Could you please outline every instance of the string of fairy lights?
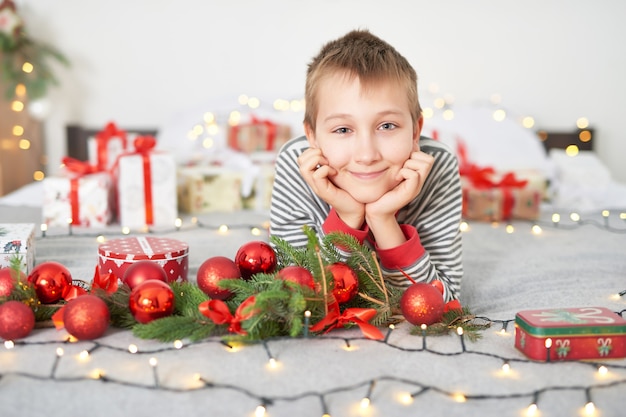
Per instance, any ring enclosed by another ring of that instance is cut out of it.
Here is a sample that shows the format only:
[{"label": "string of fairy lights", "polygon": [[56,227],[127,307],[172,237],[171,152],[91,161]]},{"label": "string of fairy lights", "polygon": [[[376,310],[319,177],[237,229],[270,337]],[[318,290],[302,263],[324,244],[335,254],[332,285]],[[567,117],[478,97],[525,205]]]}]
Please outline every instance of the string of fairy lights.
[{"label": "string of fairy lights", "polygon": [[[215,381],[199,372],[188,376],[189,381],[184,387],[169,385],[160,377],[158,356],[166,353],[208,344],[221,344],[227,352],[235,353],[250,349],[263,349],[267,358],[266,369],[270,372],[283,366],[277,358],[274,348],[292,337],[273,338],[243,345],[231,344],[221,339],[213,338],[188,343],[181,340],[154,348],[142,349],[134,343],[125,348],[96,341],[79,342],[89,346],[74,355],[72,360],[86,362],[98,351],[108,350],[140,357],[146,362],[146,370],[152,373],[151,383],[141,383],[109,376],[105,370],[95,369],[85,375],[73,376],[60,376],[57,371],[62,360],[68,360],[64,346],[78,342],[70,337],[62,341],[5,341],[4,346],[7,351],[33,345],[51,345],[54,349],[54,359],[49,372],[0,371],[0,380],[7,378],[24,378],[55,382],[79,382],[94,381],[140,389],[173,392],[187,392],[213,390],[233,390],[259,403],[253,412],[256,417],[264,416],[272,406],[280,402],[294,403],[309,397],[317,397],[320,402],[320,416],[327,417],[331,415],[328,398],[337,393],[354,392],[356,396],[355,402],[361,409],[366,409],[376,401],[375,390],[382,383],[395,384],[394,400],[408,407],[420,397],[435,392],[455,402],[462,403],[470,401],[501,400],[528,398],[529,404],[525,410],[520,410],[527,416],[539,415],[541,397],[546,393],[567,390],[581,393],[581,408],[583,415],[594,416],[597,412],[592,392],[626,385],[626,363],[609,363],[601,361],[578,361],[538,363],[528,359],[469,349],[465,343],[462,331],[458,332],[460,344],[456,350],[442,351],[428,347],[426,332],[416,337],[417,347],[408,347],[392,342],[394,326],[390,326],[385,339],[381,341],[375,341],[361,337],[347,337],[328,335],[314,337],[330,343],[339,342],[347,352],[357,350],[362,343],[381,343],[387,348],[414,354],[427,353],[439,356],[452,357],[467,355],[482,357],[498,363],[497,376],[504,378],[513,374],[516,365],[533,363],[544,366],[590,367],[600,382],[590,384],[572,384],[548,385],[520,392],[504,393],[470,393],[447,389],[418,379],[386,375],[321,390],[299,392],[289,395],[263,395],[250,389],[230,383]],[[508,335],[504,325],[497,333],[501,335]],[[302,336],[301,341],[305,344],[310,336]]]},{"label": "string of fairy lights", "polygon": [[[257,223],[218,224],[205,222],[199,216],[190,216],[184,219],[180,217],[176,219],[171,227],[165,226],[154,228],[147,225],[140,229],[133,229],[122,225],[115,231],[115,225],[111,225],[104,230],[88,227],[73,226],[71,217],[67,221],[68,227],[64,230],[58,227],[53,228],[51,235],[47,223],[40,224],[41,237],[62,237],[77,234],[83,237],[95,237],[100,241],[105,239],[103,232],[125,235],[129,235],[133,233],[161,233],[166,234],[173,233],[193,227],[213,230],[221,234],[225,234],[234,229],[248,229],[253,236],[261,236],[269,230],[269,221]],[[597,213],[590,213],[586,215],[582,215],[576,212],[560,213],[556,211],[551,214],[550,220],[542,219],[533,220],[515,219],[508,221],[495,221],[491,223],[495,228],[504,225],[504,230],[508,233],[515,233],[517,225],[530,226],[530,232],[534,234],[541,234],[544,229],[550,228],[554,229],[571,230],[586,226],[594,227],[611,233],[622,234],[626,233],[626,210],[610,210],[606,209],[600,211],[601,221],[597,220]],[[471,227],[471,220],[463,220],[460,225],[461,231],[466,233]]]},{"label": "string of fairy lights", "polygon": [[[288,340],[299,339],[291,337],[269,339],[245,344],[229,343],[219,338],[211,338],[196,342],[177,340],[170,344],[161,344],[157,347],[142,347],[136,343],[121,347],[99,341],[77,341],[70,336],[65,340],[35,341],[5,341],[4,346],[7,351],[38,345],[51,346],[54,359],[49,372],[32,372],[17,370],[0,372],[0,379],[23,378],[54,382],[83,382],[90,381],[123,386],[136,389],[172,392],[182,392],[231,390],[238,393],[258,404],[251,412],[257,417],[265,416],[281,403],[294,403],[315,397],[319,402],[319,414],[324,417],[329,417],[337,405],[332,400],[335,394],[354,393],[354,406],[364,410],[375,405],[388,390],[379,389],[383,385],[390,385],[394,393],[393,402],[409,407],[426,395],[436,394],[456,403],[528,399],[528,406],[520,410],[521,415],[540,416],[543,399],[551,392],[567,391],[580,393],[580,415],[594,416],[601,415],[602,405],[595,406],[594,395],[599,391],[626,386],[626,363],[602,361],[555,361],[537,362],[519,355],[513,356],[476,350],[468,347],[461,327],[453,337],[458,337],[458,349],[437,350],[429,346],[426,328],[422,326],[422,334],[415,336],[415,347],[394,342],[394,326],[390,326],[383,341],[374,341],[360,337],[347,337],[330,334],[312,337],[307,333],[300,337],[302,343],[315,339],[330,343],[338,342],[345,351],[357,350],[364,343],[381,343],[387,348],[417,355],[427,353],[446,357],[477,356],[496,363],[493,367],[498,377],[507,378],[521,364],[536,364],[540,366],[590,367],[596,376],[587,384],[551,384],[509,393],[463,392],[428,382],[424,379],[383,375],[321,389],[278,395],[269,395],[231,383],[215,380],[200,371],[189,375],[186,386],[171,384],[162,376],[159,358],[172,352],[208,344],[220,344],[227,352],[238,353],[262,348],[267,360],[266,368],[269,373],[283,366],[275,352]],[[546,221],[517,221],[509,223],[493,223],[494,227],[504,226],[505,233],[515,233],[522,225],[529,228],[531,233],[540,234],[544,229],[571,230],[582,227],[594,227],[610,233],[626,234],[626,214],[622,212],[605,210],[600,213],[600,221],[597,213],[588,217],[575,213],[561,214],[555,213]],[[72,360],[85,362],[98,353],[106,350],[134,356],[145,362],[146,371],[152,374],[151,382],[145,383],[109,375],[106,369],[94,369],[82,375],[61,376],[57,370],[63,361]],[[248,230],[252,236],[261,236],[268,233],[268,222],[228,224],[208,223],[197,217],[178,218],[172,228],[158,229],[159,233],[168,234],[198,228],[212,230],[219,234],[227,235],[232,230]],[[67,231],[55,229],[49,232],[42,224],[41,234],[37,239],[51,239],[73,235],[105,241],[105,234],[86,228],[72,228],[71,223]],[[504,337],[513,335],[514,319],[493,319],[486,317],[475,317],[490,326],[496,334]],[[68,345],[78,343],[86,346],[78,354],[69,356],[65,352]],[[460,226],[465,233],[471,233],[472,223],[466,221]],[[127,235],[135,232],[127,228],[120,228],[117,232]],[[626,295],[625,289],[611,297],[618,300]],[[151,228],[146,227],[140,233],[155,233]],[[614,312],[623,318],[626,309]],[[547,352],[551,348],[546,344]]]}]

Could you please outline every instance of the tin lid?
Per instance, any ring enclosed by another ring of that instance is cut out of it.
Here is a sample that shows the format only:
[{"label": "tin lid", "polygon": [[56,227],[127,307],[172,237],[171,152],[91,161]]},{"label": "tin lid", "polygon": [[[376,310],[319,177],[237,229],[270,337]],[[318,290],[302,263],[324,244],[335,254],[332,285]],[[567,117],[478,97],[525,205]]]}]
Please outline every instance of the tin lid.
[{"label": "tin lid", "polygon": [[521,311],[516,314],[515,324],[530,334],[540,336],[579,335],[614,334],[626,334],[626,320],[614,312],[604,307],[584,307],[582,308],[570,308],[548,309],[531,310]]},{"label": "tin lid", "polygon": [[137,237],[133,237],[114,239],[99,245],[98,252],[101,257],[131,261],[144,260],[156,260],[176,258],[187,254],[188,250],[188,244],[175,239],[146,236],[141,236]]}]

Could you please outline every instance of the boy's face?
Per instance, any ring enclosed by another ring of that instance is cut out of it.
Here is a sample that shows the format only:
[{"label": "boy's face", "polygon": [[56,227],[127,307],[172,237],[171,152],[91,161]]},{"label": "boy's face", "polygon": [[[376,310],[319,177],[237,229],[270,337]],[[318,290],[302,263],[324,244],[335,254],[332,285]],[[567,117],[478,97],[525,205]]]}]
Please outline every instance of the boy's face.
[{"label": "boy's face", "polygon": [[338,74],[321,80],[318,93],[318,109],[315,132],[305,123],[305,130],[310,146],[319,148],[337,174],[329,178],[336,186],[346,191],[356,200],[364,204],[375,201],[400,183],[397,174],[413,151],[419,150],[418,141],[422,123],[421,118],[417,125],[413,126],[406,93],[398,84],[390,82],[381,82],[372,85],[363,90],[357,77],[350,78]]}]

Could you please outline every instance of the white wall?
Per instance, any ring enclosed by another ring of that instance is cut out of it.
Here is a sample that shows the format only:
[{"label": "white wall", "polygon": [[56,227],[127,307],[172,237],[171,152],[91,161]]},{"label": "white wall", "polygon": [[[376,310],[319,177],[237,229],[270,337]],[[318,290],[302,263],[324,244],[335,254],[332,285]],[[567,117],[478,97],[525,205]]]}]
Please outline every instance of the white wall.
[{"label": "white wall", "polygon": [[60,49],[72,62],[71,68],[57,68],[61,83],[49,96],[53,107],[46,121],[51,172],[64,154],[64,125],[74,121],[96,128],[112,120],[122,126],[137,127],[161,126],[177,112],[217,97],[242,93],[269,96],[302,95],[306,64],[324,42],[354,28],[368,28],[397,47],[417,68],[422,92],[432,83],[439,85],[441,93],[453,94],[456,103],[470,103],[499,94],[505,107],[518,114],[534,116],[539,128],[573,130],[577,118],[585,115],[596,129],[596,150],[617,180],[626,181],[626,147],[622,124],[626,107],[626,57],[624,53],[626,1],[530,0],[521,1],[467,0],[432,1],[420,0],[116,0],[22,0],[17,2],[32,37],[45,40]]}]

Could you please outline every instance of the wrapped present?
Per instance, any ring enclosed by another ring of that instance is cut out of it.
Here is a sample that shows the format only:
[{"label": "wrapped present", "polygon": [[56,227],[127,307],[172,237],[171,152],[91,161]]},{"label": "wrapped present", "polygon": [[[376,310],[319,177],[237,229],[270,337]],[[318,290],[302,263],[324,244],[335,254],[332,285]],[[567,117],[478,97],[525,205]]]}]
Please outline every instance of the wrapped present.
[{"label": "wrapped present", "polygon": [[14,256],[21,257],[21,269],[24,274],[28,275],[33,268],[35,263],[35,240],[34,235],[35,225],[31,223],[16,223],[14,224],[0,224],[0,246],[1,250],[0,263],[0,268],[8,267],[12,266],[11,261]]},{"label": "wrapped present", "polygon": [[87,163],[69,158],[64,158],[65,171],[57,176],[46,177],[43,181],[43,194],[42,221],[49,226],[66,226],[70,223],[77,226],[96,227],[104,227],[112,222],[114,218],[114,198],[112,177],[107,172],[97,172],[95,167]]},{"label": "wrapped present", "polygon": [[462,211],[463,218],[468,220],[491,221],[502,221],[516,219],[536,220],[540,214],[540,206],[544,193],[542,189],[527,185],[509,185],[503,184],[491,187],[480,187],[465,181],[462,181],[463,204]]},{"label": "wrapped present", "polygon": [[274,179],[275,177],[275,167],[273,163],[262,163],[258,165],[259,171],[250,194],[248,196],[244,196],[243,203],[243,207],[246,209],[259,210],[269,210],[271,203],[271,197]]},{"label": "wrapped present", "polygon": [[88,160],[91,165],[97,167],[98,171],[110,171],[113,167],[118,157],[126,151],[128,145],[127,132],[118,129],[114,122],[109,122],[102,131],[98,132],[95,136],[88,138],[87,143]]},{"label": "wrapped present", "polygon": [[120,156],[114,170],[115,182],[117,193],[118,218],[121,225],[125,227],[136,228],[142,228],[147,225],[162,226],[170,226],[174,225],[178,215],[176,165],[174,158],[170,153],[155,150],[156,140],[151,136],[138,136],[134,142],[135,151],[125,153]]},{"label": "wrapped present", "polygon": [[241,195],[242,173],[229,168],[214,166],[181,167],[178,172],[178,201],[180,210],[189,213],[199,213],[220,211],[229,212],[242,209],[242,199]]},{"label": "wrapped present", "polygon": [[247,153],[262,152],[278,152],[281,146],[291,138],[291,127],[288,125],[276,123],[269,120],[263,120],[253,117],[250,123],[246,123],[229,126],[228,137],[228,144],[233,149]]},{"label": "wrapped present", "polygon": [[114,274],[117,278],[122,279],[127,268],[135,262],[146,260],[152,261],[163,267],[167,275],[168,282],[180,282],[187,281],[188,271],[188,244],[175,239],[149,236],[140,236],[115,239],[99,245],[98,250],[98,262],[101,273],[107,273]]},{"label": "wrapped present", "polygon": [[587,307],[583,308],[548,309],[542,310],[529,310],[518,312],[515,318],[515,347],[531,359],[542,361],[622,358],[626,357],[626,321],[616,313],[603,307]]}]

